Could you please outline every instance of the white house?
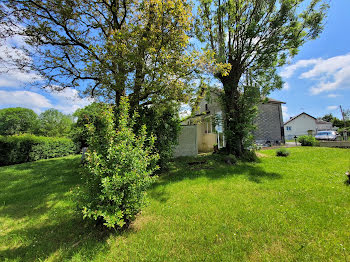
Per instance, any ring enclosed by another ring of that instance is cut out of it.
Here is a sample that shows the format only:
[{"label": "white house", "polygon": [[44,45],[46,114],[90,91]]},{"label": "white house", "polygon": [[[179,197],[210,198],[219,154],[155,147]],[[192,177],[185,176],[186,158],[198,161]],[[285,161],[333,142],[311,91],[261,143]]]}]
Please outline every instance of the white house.
[{"label": "white house", "polygon": [[291,118],[287,121],[284,124],[284,128],[285,138],[288,140],[294,139],[295,136],[300,137],[298,136],[307,135],[315,135],[318,131],[327,130],[333,130],[332,123],[321,120],[319,120],[312,116],[304,112],[292,118]]}]

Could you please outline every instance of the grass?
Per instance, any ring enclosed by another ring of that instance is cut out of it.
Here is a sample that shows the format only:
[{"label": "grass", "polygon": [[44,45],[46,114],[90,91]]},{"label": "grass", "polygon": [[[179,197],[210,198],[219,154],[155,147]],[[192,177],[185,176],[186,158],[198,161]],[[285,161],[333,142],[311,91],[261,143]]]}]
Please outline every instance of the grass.
[{"label": "grass", "polygon": [[[241,163],[232,167],[218,161],[212,156],[203,156],[196,159],[186,158],[178,159],[167,174],[161,176],[149,192],[149,204],[138,217],[129,230],[119,233],[102,233],[81,218],[74,210],[75,206],[71,198],[71,189],[79,183],[79,157],[68,157],[34,162],[0,168],[0,261],[190,261],[350,261],[350,186],[345,185],[345,173],[350,167],[350,150],[344,149],[297,147],[288,149],[292,154],[285,158],[275,157],[276,150],[260,151],[260,163]],[[200,159],[200,164],[187,164]]]}]

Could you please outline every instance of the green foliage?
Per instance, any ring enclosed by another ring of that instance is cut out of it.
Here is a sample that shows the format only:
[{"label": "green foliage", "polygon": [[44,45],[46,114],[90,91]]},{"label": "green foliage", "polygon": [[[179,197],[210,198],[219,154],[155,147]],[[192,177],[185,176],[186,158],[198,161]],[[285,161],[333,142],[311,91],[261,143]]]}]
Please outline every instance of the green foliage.
[{"label": "green foliage", "polygon": [[298,142],[301,143],[302,146],[315,146],[319,143],[318,142],[315,138],[315,137],[307,135],[302,136],[298,137]]},{"label": "green foliage", "polygon": [[0,166],[15,164],[39,160],[64,156],[76,153],[76,148],[74,142],[67,138],[56,138],[40,137],[32,135],[21,135],[19,136],[0,136]]},{"label": "green foliage", "polygon": [[97,103],[93,103],[81,109],[79,109],[72,115],[77,118],[76,122],[72,125],[72,129],[71,134],[73,140],[77,145],[78,148],[84,147],[88,147],[89,134],[87,126],[88,124],[92,124],[96,126],[103,123],[101,120],[102,115],[103,111],[103,106],[100,105],[102,104]]},{"label": "green foliage", "polygon": [[67,136],[70,132],[73,121],[72,117],[70,115],[66,115],[59,111],[55,109],[48,109],[39,115],[39,124],[38,129],[36,133],[40,135],[54,137],[60,137]]},{"label": "green foliage", "polygon": [[135,132],[140,129],[142,125],[146,125],[148,133],[154,134],[156,137],[154,147],[159,155],[159,159],[158,164],[162,169],[167,167],[168,161],[173,155],[173,151],[178,142],[178,137],[180,130],[180,121],[178,111],[178,106],[171,104],[167,103],[162,106],[145,108],[139,111],[140,117],[136,124],[134,128]]},{"label": "green foliage", "polygon": [[192,23],[191,4],[188,0],[170,0],[164,1],[132,0],[104,1],[97,0],[51,1],[2,0],[0,7],[0,22],[7,26],[0,37],[6,37],[18,34],[17,24],[26,25],[21,31],[21,35],[25,36],[27,45],[19,47],[23,49],[32,57],[30,64],[22,59],[15,60],[20,68],[34,68],[40,72],[47,86],[71,87],[84,86],[83,93],[104,98],[104,102],[112,102],[119,105],[120,97],[127,93],[130,97],[131,108],[135,109],[138,105],[161,103],[171,100],[178,101],[185,101],[191,78],[191,71],[199,62],[190,50],[191,27]]},{"label": "green foliage", "polygon": [[[253,128],[249,120],[254,114],[249,112],[250,107],[244,105],[256,105],[260,102],[255,97],[251,95],[256,88],[260,97],[266,97],[273,89],[281,89],[283,82],[277,71],[277,67],[283,66],[288,59],[296,55],[300,47],[307,41],[316,38],[321,33],[328,6],[326,0],[317,0],[309,1],[305,0],[295,1],[288,0],[272,1],[264,0],[260,1],[246,0],[241,1],[227,0],[218,1],[212,0],[200,0],[198,4],[198,16],[195,28],[197,38],[206,45],[206,51],[213,54],[213,75],[222,83],[224,91],[224,116],[226,139],[226,145],[229,152],[240,156],[246,149],[246,141],[251,140],[247,137]],[[227,70],[221,71],[222,65],[226,65]]]},{"label": "green foliage", "polygon": [[36,114],[33,110],[25,108],[18,107],[16,108],[6,108],[0,110],[0,135],[12,135],[24,133],[32,133],[36,129],[38,116]]},{"label": "green foliage", "polygon": [[281,148],[276,151],[276,156],[279,156],[286,157],[290,155],[290,153],[287,149],[283,148]]},{"label": "green foliage", "polygon": [[254,150],[245,150],[240,158],[242,161],[251,162],[257,162],[258,160],[258,158]]},{"label": "green foliage", "polygon": [[157,168],[153,163],[158,160],[158,155],[153,153],[154,138],[152,137],[147,141],[146,127],[142,126],[139,135],[135,135],[133,131],[135,119],[130,119],[129,112],[129,105],[126,98],[122,98],[118,112],[117,125],[115,122],[114,110],[111,106],[100,104],[102,113],[100,118],[96,122],[87,125],[89,134],[89,146],[86,156],[86,165],[84,169],[84,182],[77,194],[79,207],[81,208],[84,218],[89,218],[102,223],[109,228],[120,228],[127,227],[141,209],[145,201],[145,191],[150,186],[153,181],[152,174]]}]

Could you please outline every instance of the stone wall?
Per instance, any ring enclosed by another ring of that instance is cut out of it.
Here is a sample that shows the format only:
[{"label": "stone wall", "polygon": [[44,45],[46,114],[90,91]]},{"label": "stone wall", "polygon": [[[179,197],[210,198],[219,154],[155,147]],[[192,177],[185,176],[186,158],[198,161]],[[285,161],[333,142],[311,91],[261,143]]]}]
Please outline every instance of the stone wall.
[{"label": "stone wall", "polygon": [[282,133],[281,128],[283,128],[283,122],[282,115],[281,104],[273,103],[264,103],[266,104],[261,104],[257,107],[259,108],[257,117],[255,121],[257,128],[254,132],[255,140],[258,142],[263,143],[269,141],[272,143],[276,143],[276,141],[283,142]]}]

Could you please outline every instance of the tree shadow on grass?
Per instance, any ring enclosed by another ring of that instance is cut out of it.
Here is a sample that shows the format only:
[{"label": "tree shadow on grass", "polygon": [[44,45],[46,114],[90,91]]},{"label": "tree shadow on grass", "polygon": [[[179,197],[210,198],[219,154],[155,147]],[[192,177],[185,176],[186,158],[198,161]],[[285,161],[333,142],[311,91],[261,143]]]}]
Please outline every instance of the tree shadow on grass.
[{"label": "tree shadow on grass", "polygon": [[160,176],[159,180],[154,184],[150,192],[150,196],[160,202],[166,202],[168,198],[166,192],[165,186],[168,184],[179,182],[183,180],[193,180],[201,177],[205,177],[211,180],[215,180],[222,179],[226,177],[241,176],[245,176],[250,181],[258,184],[262,183],[266,180],[282,179],[282,175],[278,173],[268,172],[264,170],[260,165],[259,167],[260,160],[254,163],[244,162],[240,162],[234,165],[228,165],[221,157],[213,155],[207,156],[180,158],[172,162],[172,165],[169,172]]},{"label": "tree shadow on grass", "polygon": [[91,260],[98,251],[107,248],[106,239],[111,232],[105,231],[82,219],[82,215],[74,210],[75,206],[71,199],[71,189],[80,182],[79,167],[79,159],[74,157],[54,159],[0,168],[0,217],[3,221],[7,221],[4,229],[0,224],[0,261],[7,259],[12,260],[25,261],[44,260],[50,258],[60,261],[70,259],[77,254],[87,260]]}]

